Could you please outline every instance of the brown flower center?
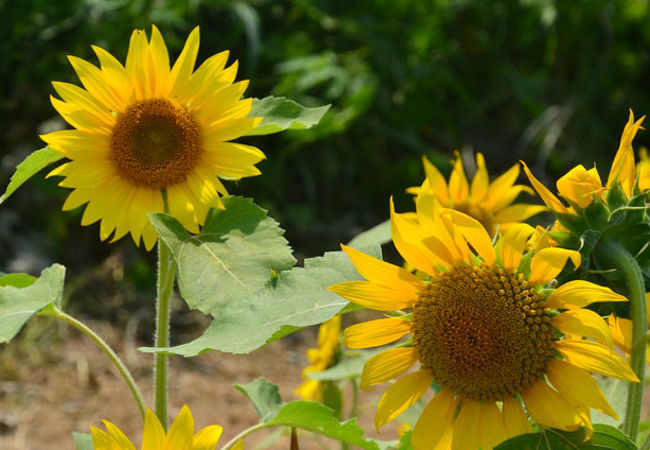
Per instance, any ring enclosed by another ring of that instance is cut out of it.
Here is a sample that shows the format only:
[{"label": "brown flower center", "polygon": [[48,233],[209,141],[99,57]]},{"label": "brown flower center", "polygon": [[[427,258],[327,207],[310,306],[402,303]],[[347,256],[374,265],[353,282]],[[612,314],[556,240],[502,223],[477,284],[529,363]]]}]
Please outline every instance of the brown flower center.
[{"label": "brown flower center", "polygon": [[137,186],[159,189],[184,181],[197,162],[201,146],[199,129],[193,118],[184,107],[171,100],[165,99],[151,99],[135,103],[119,114],[110,138],[111,158],[120,174],[127,180]]},{"label": "brown flower center", "polygon": [[457,393],[481,401],[496,401],[525,390],[545,374],[547,361],[555,355],[552,343],[557,338],[555,329],[550,323],[550,310],[544,307],[545,299],[530,288],[523,276],[508,273],[499,267],[483,265],[455,267],[452,271],[438,276],[419,297],[413,311],[412,330],[415,349],[423,366],[431,372],[436,383]]}]

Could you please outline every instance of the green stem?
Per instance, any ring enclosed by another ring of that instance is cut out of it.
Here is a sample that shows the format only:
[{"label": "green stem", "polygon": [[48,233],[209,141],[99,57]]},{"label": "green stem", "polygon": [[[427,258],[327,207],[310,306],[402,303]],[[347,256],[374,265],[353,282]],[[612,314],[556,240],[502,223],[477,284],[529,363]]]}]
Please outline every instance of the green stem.
[{"label": "green stem", "polygon": [[[610,260],[623,276],[627,287],[631,310],[631,318],[633,326],[633,344],[643,340],[647,332],[647,323],[644,280],[639,266],[634,257],[623,247],[617,243],[603,242],[600,247],[601,252]],[[641,382],[630,382],[628,393],[626,415],[621,429],[635,442],[639,429],[642,401],[646,350],[645,346],[633,345],[630,360],[630,365]]]},{"label": "green stem", "polygon": [[244,430],[234,437],[220,449],[222,450],[229,450],[233,448],[237,443],[241,439],[261,429],[269,427],[264,423],[260,423]]},{"label": "green stem", "polygon": [[[158,243],[158,271],[157,288],[156,311],[156,324],[155,347],[162,348],[169,347],[169,332],[170,316],[171,294],[172,295],[175,272],[170,250],[163,240],[159,238]],[[154,371],[154,403],[155,413],[166,431],[168,421],[167,412],[167,378],[168,358],[166,354],[160,353],[155,354]]]},{"label": "green stem", "polygon": [[120,374],[129,388],[138,407],[142,418],[144,420],[146,406],[144,399],[132,375],[116,353],[113,350],[103,339],[87,326],[83,323],[75,318],[65,313],[56,307],[52,307],[41,312],[40,315],[45,315],[59,319],[78,329],[94,341],[97,345],[108,357],[117,369]]}]

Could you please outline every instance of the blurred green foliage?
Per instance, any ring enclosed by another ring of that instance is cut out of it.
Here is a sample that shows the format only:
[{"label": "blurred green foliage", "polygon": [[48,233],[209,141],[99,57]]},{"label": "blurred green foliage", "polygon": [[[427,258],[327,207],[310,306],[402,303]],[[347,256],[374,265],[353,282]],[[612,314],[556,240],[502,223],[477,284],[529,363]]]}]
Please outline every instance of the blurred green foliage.
[{"label": "blurred green foliage", "polygon": [[[422,182],[421,155],[426,154],[445,171],[453,149],[484,151],[491,173],[498,173],[523,158],[550,182],[576,163],[608,169],[630,107],[639,115],[650,112],[649,6],[646,0],[530,0],[485,2],[477,0],[401,0],[320,1],[120,0],[0,0],[0,121],[1,125],[0,184],[3,190],[16,164],[42,144],[36,136],[56,126],[56,114],[48,100],[51,79],[78,83],[65,55],[72,54],[95,62],[89,44],[101,45],[123,61],[132,29],[158,24],[174,58],[194,25],[201,25],[200,61],[219,50],[231,49],[231,59],[240,59],[240,78],[252,80],[247,95],[261,97],[271,94],[285,96],[311,107],[332,103],[331,111],[317,128],[246,140],[265,150],[268,159],[259,165],[264,175],[228,185],[231,192],[252,197],[288,230],[287,237],[301,255],[317,255],[388,217],[388,197],[394,194],[400,210],[412,207],[404,188]],[[36,176],[0,209],[0,271],[24,267],[34,272],[54,261],[69,265],[71,274],[118,253],[128,266],[140,267],[153,255],[134,250],[127,238],[116,244],[100,244],[97,226],[80,227],[80,211],[59,212],[67,191]],[[148,274],[140,269],[127,273],[134,285],[149,289]],[[648,141],[642,133],[637,143]]]}]

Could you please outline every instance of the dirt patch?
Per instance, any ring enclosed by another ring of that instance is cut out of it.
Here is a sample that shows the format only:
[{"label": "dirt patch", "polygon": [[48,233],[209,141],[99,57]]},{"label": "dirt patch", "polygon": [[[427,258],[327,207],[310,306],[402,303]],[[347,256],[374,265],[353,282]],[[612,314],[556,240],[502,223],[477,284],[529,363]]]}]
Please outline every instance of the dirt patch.
[{"label": "dirt patch", "polygon": [[[111,421],[126,433],[134,443],[140,444],[142,426],[137,409],[127,389],[108,360],[89,339],[73,330],[60,326],[33,340],[29,333],[44,323],[38,319],[29,325],[21,337],[0,348],[0,448],[6,450],[73,449],[72,431],[88,433],[90,425],[101,427],[102,418]],[[311,328],[275,342],[248,355],[232,355],[213,351],[191,359],[171,357],[169,377],[169,412],[172,419],[183,404],[188,404],[195,418],[195,429],[217,423],[225,428],[219,444],[224,444],[244,429],[258,422],[256,413],[248,400],[231,385],[249,383],[260,375],[277,384],[285,401],[296,399],[292,392],[301,382],[300,371],[307,363],[305,351],[316,344],[316,330]],[[151,356],[137,351],[137,346],[149,344],[130,341],[107,323],[97,322],[91,326],[110,343],[130,368],[147,401],[151,406]],[[383,389],[378,389],[371,395],[363,393],[360,397],[360,422],[365,430],[372,431],[375,404]],[[300,449],[340,448],[338,443],[300,433]],[[261,448],[270,434],[279,432],[275,429],[254,434],[244,440],[246,449]],[[265,448],[289,449],[286,433]],[[394,439],[397,424],[390,424],[382,433],[381,439]]]}]

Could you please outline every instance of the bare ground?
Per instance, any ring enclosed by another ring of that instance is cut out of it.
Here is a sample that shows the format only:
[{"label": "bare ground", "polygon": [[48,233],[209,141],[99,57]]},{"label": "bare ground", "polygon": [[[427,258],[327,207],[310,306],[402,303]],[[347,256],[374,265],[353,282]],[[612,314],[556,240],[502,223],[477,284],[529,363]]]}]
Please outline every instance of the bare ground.
[{"label": "bare ground", "polygon": [[[0,347],[0,450],[74,449],[72,431],[88,433],[90,425],[101,427],[102,418],[111,421],[126,433],[137,446],[141,441],[142,426],[137,409],[128,390],[107,358],[88,338],[64,326],[45,327],[44,319],[36,318],[18,339]],[[224,444],[247,427],[258,422],[256,413],[248,400],[232,384],[245,384],[261,376],[277,384],[284,401],[294,400],[293,390],[301,383],[300,372],[306,363],[305,350],[316,345],[315,329],[307,329],[262,348],[248,355],[232,355],[213,351],[191,359],[171,357],[169,377],[169,413],[172,419],[183,404],[189,405],[195,420],[195,431],[204,426],[217,423],[225,428],[219,444]],[[147,401],[151,406],[151,356],[137,351],[137,346],[149,344],[127,339],[107,323],[95,322],[92,327],[109,342],[130,368]],[[377,389],[373,395],[362,394],[360,398],[360,422],[365,430],[372,431],[375,403],[381,390]],[[337,443],[303,433],[299,435],[300,449],[340,448]],[[271,433],[263,430],[244,439],[246,449],[253,449]],[[268,447],[274,449],[289,449],[289,440],[286,433]],[[396,439],[396,423],[382,429],[381,439]],[[33,332],[41,327],[46,332]]]}]

